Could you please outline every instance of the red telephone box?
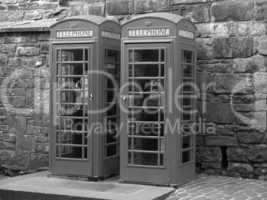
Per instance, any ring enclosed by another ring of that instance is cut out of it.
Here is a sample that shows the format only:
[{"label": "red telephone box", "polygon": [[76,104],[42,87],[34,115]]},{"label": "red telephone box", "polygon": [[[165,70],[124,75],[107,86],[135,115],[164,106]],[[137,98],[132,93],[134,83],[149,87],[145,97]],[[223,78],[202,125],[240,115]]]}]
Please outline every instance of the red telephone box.
[{"label": "red telephone box", "polygon": [[165,185],[185,183],[195,177],[195,137],[192,132],[173,128],[177,123],[181,125],[190,125],[194,123],[195,117],[196,100],[193,98],[194,92],[193,86],[195,82],[196,72],[196,51],[195,38],[196,28],[191,22],[180,16],[168,13],[152,13],[132,17],[128,20],[122,23],[122,51],[121,83],[123,87],[121,90],[121,103],[124,109],[121,110],[121,120],[123,127],[121,131],[121,155],[120,176],[123,181]]},{"label": "red telephone box", "polygon": [[[99,178],[107,177],[113,174],[118,174],[119,170],[119,141],[116,133],[116,129],[111,130],[107,127],[97,132],[94,126],[103,125],[107,122],[119,123],[119,107],[115,100],[117,90],[118,90],[120,62],[120,26],[117,22],[98,16],[80,16],[68,18],[58,22],[51,27],[51,93],[50,144],[51,148],[50,155],[50,168],[53,173],[59,175],[72,175]],[[110,76],[114,81],[110,85]]]}]

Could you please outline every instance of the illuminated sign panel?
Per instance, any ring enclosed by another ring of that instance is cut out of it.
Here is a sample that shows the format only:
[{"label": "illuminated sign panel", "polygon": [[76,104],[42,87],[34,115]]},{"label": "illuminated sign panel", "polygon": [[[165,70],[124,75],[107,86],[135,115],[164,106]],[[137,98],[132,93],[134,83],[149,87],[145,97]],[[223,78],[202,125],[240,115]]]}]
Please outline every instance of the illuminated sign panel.
[{"label": "illuminated sign panel", "polygon": [[103,36],[101,37],[110,38],[108,39],[113,39],[120,40],[121,37],[120,34],[110,32],[104,31],[102,31],[101,35]]},{"label": "illuminated sign panel", "polygon": [[131,37],[165,37],[170,36],[170,28],[152,28],[148,29],[142,28],[138,28],[136,29],[129,29],[128,32],[128,36]]},{"label": "illuminated sign panel", "polygon": [[179,36],[191,39],[194,39],[194,33],[192,32],[181,30],[179,32]]},{"label": "illuminated sign panel", "polygon": [[93,30],[69,30],[65,31],[57,31],[56,33],[56,37],[59,38],[78,38],[93,37]]}]

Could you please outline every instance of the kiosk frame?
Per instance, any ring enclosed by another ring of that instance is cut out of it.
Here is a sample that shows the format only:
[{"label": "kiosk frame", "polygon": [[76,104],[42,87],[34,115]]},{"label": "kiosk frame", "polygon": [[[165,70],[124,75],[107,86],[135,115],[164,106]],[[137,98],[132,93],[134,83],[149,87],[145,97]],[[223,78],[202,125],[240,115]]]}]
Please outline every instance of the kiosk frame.
[{"label": "kiosk frame", "polygon": [[50,169],[53,174],[60,175],[66,175],[83,176],[97,179],[106,177],[119,173],[119,139],[117,136],[116,129],[109,129],[108,122],[119,123],[119,111],[118,104],[116,100],[119,84],[120,54],[120,26],[118,22],[97,16],[77,16],[62,20],[51,26],[50,65],[51,69],[50,118]]},{"label": "kiosk frame", "polygon": [[177,15],[169,13],[152,13],[132,17],[122,23],[122,63],[121,72],[122,76],[121,85],[129,84],[121,90],[121,104],[125,107],[121,112],[121,120],[123,127],[121,133],[121,147],[120,176],[122,181],[161,185],[180,185],[195,178],[195,135],[189,130],[180,130],[181,127],[190,127],[195,121],[195,117],[196,101],[195,97],[196,61],[196,49],[195,40],[196,28],[191,22]]}]

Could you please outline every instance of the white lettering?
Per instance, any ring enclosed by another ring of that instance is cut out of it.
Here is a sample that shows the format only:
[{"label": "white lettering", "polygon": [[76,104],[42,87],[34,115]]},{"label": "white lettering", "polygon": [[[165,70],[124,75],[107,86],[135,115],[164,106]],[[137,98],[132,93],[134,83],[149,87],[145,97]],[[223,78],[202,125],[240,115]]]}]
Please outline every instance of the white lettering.
[{"label": "white lettering", "polygon": [[89,37],[93,37],[93,30],[84,30],[86,31],[80,30],[79,31],[73,30],[72,31],[70,30],[68,31],[57,31],[56,33],[56,37],[59,38],[76,38]]},{"label": "white lettering", "polygon": [[142,29],[138,28],[140,29],[129,29],[128,32],[128,36],[131,37],[163,37],[170,36],[170,28],[162,28],[146,29]]}]

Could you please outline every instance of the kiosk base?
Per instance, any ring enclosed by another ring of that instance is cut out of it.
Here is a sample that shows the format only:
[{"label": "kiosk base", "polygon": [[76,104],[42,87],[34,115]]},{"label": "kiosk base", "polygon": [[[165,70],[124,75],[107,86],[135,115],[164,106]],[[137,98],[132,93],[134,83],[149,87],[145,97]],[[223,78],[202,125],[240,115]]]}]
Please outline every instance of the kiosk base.
[{"label": "kiosk base", "polygon": [[114,200],[140,200],[140,196],[143,200],[158,200],[166,198],[170,193],[174,191],[174,188],[149,186],[132,184],[126,184],[120,183],[115,179],[99,182],[92,182],[62,178],[50,176],[48,172],[43,172],[34,174],[21,176],[19,177],[9,178],[0,182],[0,199],[9,200],[30,200],[49,199],[58,200],[62,199],[67,200]]}]

